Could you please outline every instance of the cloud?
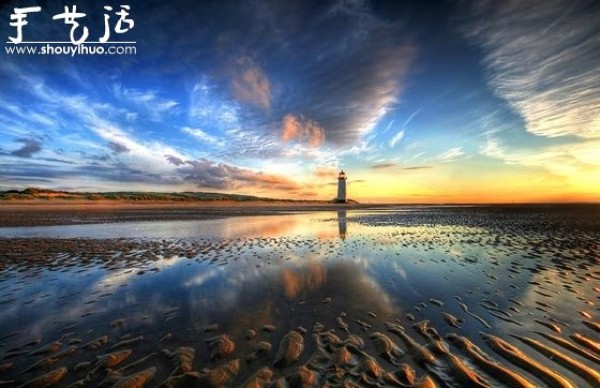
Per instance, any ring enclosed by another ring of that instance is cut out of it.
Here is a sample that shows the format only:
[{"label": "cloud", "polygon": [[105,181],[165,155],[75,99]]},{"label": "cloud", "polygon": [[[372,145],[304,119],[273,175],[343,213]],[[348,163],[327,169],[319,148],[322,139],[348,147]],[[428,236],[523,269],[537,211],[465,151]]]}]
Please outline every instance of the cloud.
[{"label": "cloud", "polygon": [[[399,167],[400,170],[405,171],[411,171],[429,169],[434,167],[426,165],[420,166],[416,166],[400,167],[395,163],[387,162],[383,162],[381,163],[377,163],[369,167],[372,169],[386,169],[395,167]],[[456,151],[452,152],[450,150],[437,158],[443,158],[442,162],[443,161],[449,161],[454,157],[462,155],[462,153],[457,153]]]},{"label": "cloud", "polygon": [[[406,128],[411,121],[423,110],[421,109],[417,109],[406,119],[402,126],[402,129],[400,130],[390,139],[389,146],[391,148],[395,147],[404,137]],[[390,128],[394,121],[395,120],[391,120],[384,132],[387,132]]]},{"label": "cloud", "polygon": [[317,178],[322,179],[334,180],[338,176],[339,170],[337,167],[320,166],[316,166],[313,171],[313,173]]},{"label": "cloud", "polygon": [[315,66],[308,78],[312,84],[308,96],[303,96],[304,100],[295,102],[290,110],[302,113],[318,122],[322,127],[327,140],[339,145],[347,146],[354,143],[363,135],[369,132],[397,101],[401,90],[401,79],[405,76],[415,51],[408,45],[400,46],[371,42],[361,43],[345,52],[341,53],[329,53],[323,63]]},{"label": "cloud", "polygon": [[298,116],[291,114],[287,114],[282,121],[282,133],[281,137],[283,141],[297,140],[302,143],[305,143],[312,147],[318,147],[325,141],[325,137],[323,129],[318,123],[308,118],[302,116]]},{"label": "cloud", "polygon": [[270,159],[284,157],[284,150],[280,141],[276,137],[259,131],[249,130],[243,130],[239,128],[226,130],[226,136],[228,140],[227,146],[223,153],[226,158],[239,158],[241,157],[255,159]]},{"label": "cloud", "polygon": [[249,57],[244,55],[237,58],[234,62],[231,73],[230,86],[233,95],[238,101],[249,104],[267,111],[271,104],[271,86],[268,78],[261,68],[254,60]]},{"label": "cloud", "polygon": [[191,161],[186,162],[187,166],[179,168],[179,172],[185,175],[185,181],[196,184],[198,187],[222,190],[232,190],[250,187],[281,191],[294,191],[305,188],[290,180],[284,177],[254,171],[250,169],[233,166],[204,159]]},{"label": "cloud", "polygon": [[110,141],[109,143],[108,141],[108,147],[112,150],[114,154],[118,154],[126,152],[130,152],[130,149],[123,145],[117,142]]},{"label": "cloud", "polygon": [[462,30],[468,37],[482,46],[485,52],[484,64],[488,67],[489,83],[496,95],[504,99],[525,121],[527,132],[548,137],[574,135],[584,138],[600,138],[600,89],[598,85],[598,54],[600,47],[597,31],[600,20],[600,14],[595,7],[593,0],[572,1],[568,0],[528,1],[508,0],[503,2],[485,1],[474,1]]},{"label": "cloud", "polygon": [[507,156],[506,155],[501,145],[500,141],[497,138],[489,137],[486,140],[486,144],[480,147],[480,152],[481,154],[492,158],[503,159]]},{"label": "cloud", "polygon": [[372,169],[385,169],[393,167],[397,166],[396,165],[395,163],[378,163],[371,166]]},{"label": "cloud", "polygon": [[30,158],[34,154],[40,152],[42,149],[42,144],[39,140],[28,138],[20,138],[16,141],[22,143],[22,147],[17,150],[11,152],[10,154],[16,156],[24,158]]},{"label": "cloud", "polygon": [[[55,175],[58,180],[69,177],[83,181],[91,177],[97,181],[108,181],[112,178],[114,182],[132,182],[166,184],[183,184],[182,178],[175,175],[175,167],[165,162],[164,155],[171,155],[183,160],[189,158],[169,146],[157,141],[141,141],[131,134],[131,129],[124,131],[118,120],[121,110],[112,104],[93,95],[71,94],[28,73],[25,68],[9,68],[11,75],[19,80],[25,94],[34,103],[61,115],[63,122],[82,130],[75,135],[64,131],[60,138],[76,157],[78,168],[65,169],[66,175],[55,171],[53,166],[36,164],[31,167],[39,171],[30,175],[43,177]],[[101,144],[105,144],[116,154],[127,152],[126,163],[115,163],[105,156],[89,155],[85,161],[73,146],[91,150],[106,151]],[[40,146],[34,140],[27,143],[23,149],[16,151],[24,156],[29,155]],[[151,92],[147,97],[137,96],[141,99],[154,99]],[[96,144],[99,137],[104,143]],[[80,144],[81,136],[86,136]],[[18,174],[23,169],[16,168]]]},{"label": "cloud", "polygon": [[200,78],[194,85],[189,96],[190,102],[188,109],[188,115],[191,122],[199,124],[203,126],[214,126],[223,129],[229,129],[239,125],[240,107],[234,102],[229,100],[221,91],[219,86],[210,76],[203,74]]},{"label": "cloud", "polygon": [[396,144],[401,141],[404,136],[404,130],[400,130],[397,134],[393,136],[389,143],[389,145],[391,148],[395,147]]},{"label": "cloud", "polygon": [[165,155],[166,160],[170,163],[176,166],[184,165],[185,163],[183,160],[175,156],[171,155]]},{"label": "cloud", "polygon": [[180,185],[184,183],[183,178],[175,174],[171,174],[149,171],[123,163],[90,163],[75,165],[40,163],[4,163],[1,175],[3,180],[10,182],[26,181],[27,179],[39,181],[48,180],[53,183],[54,187],[67,184],[73,185],[75,177],[78,185],[90,183],[95,190],[106,187],[110,188],[121,187],[123,183],[131,185],[136,184],[165,185],[165,186]]},{"label": "cloud", "polygon": [[[219,14],[219,23],[207,24],[202,40],[214,43],[215,51],[211,71],[206,71],[212,80],[208,89],[211,94],[228,87],[232,96],[219,95],[220,101],[226,101],[227,106],[236,106],[237,127],[245,131],[259,131],[266,134],[280,134],[282,122],[287,115],[310,118],[322,128],[324,141],[337,148],[350,148],[367,133],[399,102],[405,83],[405,79],[416,56],[416,48],[400,19],[405,15],[386,15],[386,21],[376,15],[369,2],[275,2],[264,0],[258,0],[236,7],[221,7],[213,4],[213,11]],[[212,129],[204,123],[201,128]]]},{"label": "cloud", "polygon": [[339,166],[339,151],[325,145],[316,148],[304,143],[294,142],[282,142],[280,132],[276,135],[253,130],[243,130],[239,127],[225,131],[226,147],[221,147],[212,158],[227,161],[235,161],[235,163],[248,162],[255,166],[258,164],[264,166],[260,169],[272,171],[291,163],[308,167],[321,166]]},{"label": "cloud", "polygon": [[600,171],[600,153],[597,152],[600,147],[600,140],[588,140],[578,143],[571,143],[563,145],[557,145],[542,147],[535,149],[510,149],[504,146],[499,139],[493,138],[489,138],[484,146],[480,147],[480,153],[488,157],[502,160],[508,164],[515,164],[532,167],[541,167],[554,175],[566,177],[571,180],[589,179],[590,182],[595,182]]},{"label": "cloud", "polygon": [[185,133],[191,135],[200,140],[203,142],[211,144],[221,144],[222,142],[217,137],[213,136],[198,128],[183,127],[182,130]]},{"label": "cloud", "polygon": [[[233,166],[253,166],[247,169],[257,182],[254,187],[268,188],[267,174],[274,177],[272,184],[292,187],[284,171],[268,165],[294,165],[298,176],[307,176],[315,166],[338,166],[345,150],[368,150],[368,144],[362,145],[365,136],[400,100],[408,71],[417,51],[403,26],[401,13],[378,15],[379,8],[367,1],[285,2],[259,0],[234,6],[218,1],[199,4],[184,0],[170,5],[153,1],[136,9],[136,18],[147,20],[136,28],[138,36],[145,36],[138,47],[141,57],[106,59],[102,63],[57,59],[42,67],[11,60],[0,64],[0,71],[10,82],[0,93],[0,98],[13,103],[20,110],[11,112],[1,108],[1,115],[8,117],[12,139],[29,137],[29,126],[40,134],[40,127],[52,126],[53,138],[52,145],[65,150],[63,157],[81,165],[123,169],[120,175],[115,172],[115,181],[145,181],[142,175],[173,182],[197,173],[186,160],[210,160],[209,172],[218,173],[220,164],[231,177],[229,183],[207,181],[214,185],[238,187],[244,175]],[[64,169],[76,180],[91,182],[95,176],[94,168]],[[188,134],[207,144],[199,146],[181,131],[188,127]],[[181,12],[182,8],[201,11],[203,23],[198,24],[198,12]],[[55,157],[54,151],[44,144],[44,156]],[[98,168],[98,174],[107,179],[111,174]],[[87,156],[79,157],[80,150],[85,150]],[[153,31],[158,24],[162,32]]]},{"label": "cloud", "polygon": [[130,89],[123,89],[123,95],[128,99],[137,104],[146,106],[147,108],[162,111],[170,110],[178,105],[177,101],[160,98],[155,91],[142,90]]},{"label": "cloud", "polygon": [[454,161],[458,158],[464,154],[462,147],[456,147],[449,149],[449,150],[438,155],[435,159],[436,160],[440,162],[450,162]]},{"label": "cloud", "polygon": [[98,117],[98,113],[92,110],[88,113],[92,116],[85,118],[86,123],[95,134],[108,142],[108,143],[118,145],[111,147],[114,151],[127,149],[128,165],[133,170],[145,171],[149,174],[160,174],[168,172],[173,169],[164,163],[164,155],[173,155],[180,158],[184,158],[181,154],[171,147],[158,142],[152,142],[148,143],[140,141],[127,133],[114,123],[110,122]]},{"label": "cloud", "polygon": [[411,166],[409,167],[405,167],[401,169],[403,170],[410,171],[414,170],[418,170],[429,169],[434,168],[431,166]]},{"label": "cloud", "polygon": [[[138,110],[143,110],[148,117],[154,121],[162,121],[164,118],[164,114],[171,112],[180,104],[177,101],[161,97],[158,92],[151,90],[143,90],[139,89],[123,88],[119,85],[116,85],[113,89],[116,96],[122,100],[133,105]],[[130,121],[136,120],[139,115],[134,112],[126,112],[126,118]]]}]

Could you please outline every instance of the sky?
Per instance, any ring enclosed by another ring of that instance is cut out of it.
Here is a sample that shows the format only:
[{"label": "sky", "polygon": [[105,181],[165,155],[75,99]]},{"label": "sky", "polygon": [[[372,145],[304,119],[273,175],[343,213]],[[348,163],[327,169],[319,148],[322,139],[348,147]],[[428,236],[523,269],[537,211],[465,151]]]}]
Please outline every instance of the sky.
[{"label": "sky", "polygon": [[[245,1],[49,1],[21,0],[0,2],[0,32],[5,38],[0,67],[0,190],[34,187],[74,191],[195,191],[237,193],[280,198],[329,200],[335,197],[339,169],[347,172],[348,197],[363,202],[439,203],[600,202],[600,2],[589,0],[364,1],[360,0],[312,1],[249,0]],[[22,42],[63,41],[64,49],[104,46],[116,41],[133,42],[135,55],[41,55],[43,45]],[[41,11],[28,13],[19,44],[10,43],[18,28],[9,24],[15,8],[39,6]],[[74,6],[82,14],[75,29],[57,16]],[[9,52],[9,48],[37,46],[35,54]],[[105,32],[104,19],[108,17],[109,43],[96,45]],[[79,39],[87,27],[87,41],[75,47],[69,39]],[[118,24],[123,5],[129,6],[128,16]]]}]

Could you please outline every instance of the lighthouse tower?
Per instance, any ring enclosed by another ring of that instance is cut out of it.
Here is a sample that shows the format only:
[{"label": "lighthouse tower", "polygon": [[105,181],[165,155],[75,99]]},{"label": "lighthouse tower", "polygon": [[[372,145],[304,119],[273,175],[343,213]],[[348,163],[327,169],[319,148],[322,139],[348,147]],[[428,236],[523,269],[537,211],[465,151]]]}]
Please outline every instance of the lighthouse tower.
[{"label": "lighthouse tower", "polygon": [[339,173],[338,178],[338,186],[336,202],[341,203],[345,203],[347,202],[346,193],[346,183],[347,177],[344,171],[343,170]]}]

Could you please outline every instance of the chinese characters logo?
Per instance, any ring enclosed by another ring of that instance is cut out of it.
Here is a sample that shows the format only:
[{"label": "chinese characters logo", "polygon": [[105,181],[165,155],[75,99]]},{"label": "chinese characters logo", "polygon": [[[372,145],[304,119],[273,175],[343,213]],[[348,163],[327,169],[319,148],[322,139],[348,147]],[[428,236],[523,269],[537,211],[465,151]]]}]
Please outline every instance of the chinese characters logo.
[{"label": "chinese characters logo", "polygon": [[[123,34],[134,28],[135,24],[134,20],[130,16],[130,5],[120,5],[120,9],[115,12],[112,6],[104,6],[104,34],[99,38],[97,42],[88,42],[87,40],[90,34],[88,27],[83,24],[83,20],[86,16],[86,13],[78,12],[76,4],[71,6],[64,6],[64,12],[54,15],[51,20],[62,20],[66,26],[70,26],[70,42],[74,45],[79,45],[83,43],[124,43],[122,42],[111,42],[110,39],[112,30],[117,34]],[[9,36],[9,43],[17,44],[22,43],[41,43],[39,42],[23,42],[23,29],[30,23],[27,19],[29,14],[41,12],[42,8],[39,6],[30,6],[32,7],[14,8],[14,12],[11,16],[10,26],[16,27],[16,36]],[[111,16],[117,16],[118,18],[112,27]]]}]

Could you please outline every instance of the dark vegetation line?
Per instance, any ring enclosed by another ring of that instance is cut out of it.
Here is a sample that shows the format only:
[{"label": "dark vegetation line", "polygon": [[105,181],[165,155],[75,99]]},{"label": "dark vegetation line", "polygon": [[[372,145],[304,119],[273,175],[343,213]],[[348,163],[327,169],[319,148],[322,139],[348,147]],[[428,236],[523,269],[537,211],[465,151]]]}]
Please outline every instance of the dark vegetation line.
[{"label": "dark vegetation line", "polygon": [[46,189],[32,188],[28,188],[23,190],[10,190],[0,192],[0,200],[47,199],[84,200],[88,200],[92,201],[99,200],[154,201],[183,202],[212,201],[237,201],[241,202],[248,201],[275,202],[312,202],[317,203],[323,201],[309,200],[300,200],[282,199],[236,194],[213,193],[207,192],[178,192],[174,193],[154,192],[130,192],[126,191],[112,192],[76,192],[58,191]]}]

